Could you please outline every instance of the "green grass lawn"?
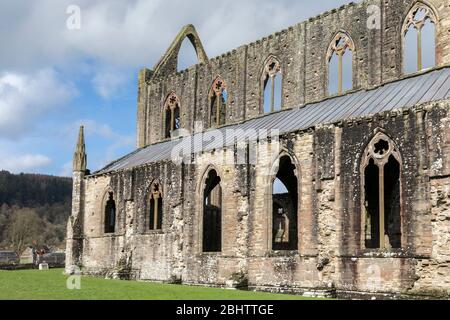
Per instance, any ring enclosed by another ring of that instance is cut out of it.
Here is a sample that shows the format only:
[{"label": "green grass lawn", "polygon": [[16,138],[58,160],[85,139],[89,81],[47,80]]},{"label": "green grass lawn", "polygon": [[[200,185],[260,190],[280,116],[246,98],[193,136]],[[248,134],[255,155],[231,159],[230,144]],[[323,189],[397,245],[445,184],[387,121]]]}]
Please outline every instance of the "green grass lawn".
[{"label": "green grass lawn", "polygon": [[47,299],[52,300],[123,300],[127,299],[136,300],[298,300],[307,298],[297,296],[232,290],[175,285],[158,284],[154,283],[132,281],[110,280],[99,278],[81,277],[81,290],[68,290],[66,284],[68,277],[63,274],[63,269],[52,269],[46,271],[32,270],[10,271],[0,271],[0,300],[17,300],[24,299],[43,300]]}]

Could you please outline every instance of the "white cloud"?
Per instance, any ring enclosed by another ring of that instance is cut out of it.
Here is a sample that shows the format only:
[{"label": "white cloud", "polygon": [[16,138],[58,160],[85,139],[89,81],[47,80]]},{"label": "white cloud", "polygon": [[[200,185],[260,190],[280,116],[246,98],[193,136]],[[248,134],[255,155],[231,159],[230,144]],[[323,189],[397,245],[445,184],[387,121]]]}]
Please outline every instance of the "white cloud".
[{"label": "white cloud", "polygon": [[[3,44],[0,53],[0,65],[20,68],[45,64],[63,65],[74,70],[78,69],[73,62],[87,57],[118,66],[152,66],[164,52],[184,24],[192,23],[197,27],[207,52],[211,57],[304,20],[308,17],[350,2],[349,0],[341,0],[314,2],[283,0],[249,0],[245,1],[235,0],[216,2],[211,6],[209,1],[201,0],[173,0],[169,1],[157,0],[113,0],[109,1],[93,0],[63,0],[59,1],[47,0],[32,2],[25,0],[18,0],[8,3],[1,3],[0,35]],[[67,30],[66,21],[70,16],[66,13],[67,6],[77,4],[81,10],[81,30]]]},{"label": "white cloud", "polygon": [[[301,21],[313,15],[349,2],[349,0],[335,0],[328,3],[284,0],[250,0],[244,1],[234,0],[218,2],[212,6],[206,0],[167,0],[113,0],[109,1],[93,0],[42,0],[38,2],[31,2],[27,0],[17,0],[13,2],[0,4],[0,37],[2,41],[2,50],[0,50],[0,69],[23,70],[41,68],[49,66],[57,67],[70,77],[86,76],[86,71],[95,90],[102,98],[111,98],[123,84],[137,75],[123,73],[126,69],[146,66],[150,68],[158,61],[182,27],[189,23],[194,24],[198,30],[208,55],[212,57]],[[68,30],[67,21],[71,16],[67,12],[67,8],[72,5],[79,6],[81,14],[81,28],[77,30]],[[99,65],[106,66],[106,70],[102,70]],[[116,71],[119,67],[123,71]]]},{"label": "white cloud", "polygon": [[86,119],[84,120],[80,120],[76,122],[73,127],[78,131],[79,127],[84,125],[85,131],[86,136],[98,136],[105,139],[112,140],[122,140],[123,136],[115,132],[108,124],[102,123],[92,119]]},{"label": "white cloud", "polygon": [[74,95],[76,91],[73,86],[62,81],[58,76],[56,72],[51,69],[45,69],[32,74],[24,74],[12,72],[3,72],[0,76],[0,138],[16,138],[23,135],[30,134],[30,130],[39,117],[68,101]]},{"label": "white cloud", "polygon": [[127,82],[128,78],[125,73],[117,70],[108,70],[100,69],[96,74],[92,80],[93,87],[100,96],[105,99],[109,99],[114,97],[121,93],[123,89]]},{"label": "white cloud", "polygon": [[46,156],[39,154],[27,154],[23,155],[19,155],[11,156],[13,155],[5,156],[0,156],[0,169],[9,171],[15,173],[27,172],[32,171],[49,166],[52,162],[52,160]]}]

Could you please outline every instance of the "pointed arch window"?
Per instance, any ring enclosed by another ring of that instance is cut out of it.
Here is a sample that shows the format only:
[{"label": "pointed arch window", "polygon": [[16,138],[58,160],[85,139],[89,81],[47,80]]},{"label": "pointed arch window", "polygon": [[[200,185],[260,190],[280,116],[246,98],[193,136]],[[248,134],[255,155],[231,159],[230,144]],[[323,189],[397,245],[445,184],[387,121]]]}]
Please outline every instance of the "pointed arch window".
[{"label": "pointed arch window", "polygon": [[401,162],[401,158],[398,150],[392,140],[384,134],[380,133],[371,141],[365,151],[361,169],[363,186],[362,190],[363,208],[363,218],[365,242],[365,247],[375,249],[384,249],[401,248]]},{"label": "pointed arch window", "polygon": [[273,57],[269,57],[264,66],[262,78],[262,89],[263,87],[262,98],[263,112],[268,113],[281,110],[282,106],[282,74],[281,65],[278,59],[272,56]]},{"label": "pointed arch window", "polygon": [[202,232],[203,240],[203,252],[221,252],[222,248],[222,195],[221,180],[216,171],[212,169],[208,174],[205,185],[203,196],[203,234]]},{"label": "pointed arch window", "polygon": [[150,189],[150,193],[148,197],[149,201],[148,202],[148,218],[149,224],[148,226],[149,230],[162,230],[163,205],[163,198],[161,188],[158,183],[153,183]]},{"label": "pointed arch window", "polygon": [[[207,63],[208,57],[204,49],[199,36],[195,28],[192,24],[190,24],[183,27],[159,62],[154,68],[154,76],[165,76],[169,73],[180,71],[187,67],[192,63],[196,64],[199,63]],[[183,56],[184,47],[189,50],[185,58]],[[187,43],[184,42],[191,42]]]},{"label": "pointed arch window", "polygon": [[226,87],[226,83],[224,81],[221,77],[217,77],[212,86],[210,92],[210,127],[218,127],[226,123],[226,111],[228,95]]},{"label": "pointed arch window", "polygon": [[186,37],[181,43],[180,48],[178,52],[178,56],[177,71],[178,72],[185,70],[198,63],[198,57],[196,49],[194,46],[195,42],[195,39],[191,36],[186,36]]},{"label": "pointed arch window", "polygon": [[113,192],[108,192],[104,209],[104,214],[105,218],[104,221],[104,232],[108,234],[113,233],[115,232],[116,216],[116,205]]},{"label": "pointed arch window", "polygon": [[402,31],[403,39],[404,56],[403,59],[405,72],[410,73],[433,67],[436,65],[436,29],[437,21],[436,16],[431,8],[422,3],[416,3],[409,12],[405,20]]},{"label": "pointed arch window", "polygon": [[353,88],[353,56],[355,49],[352,39],[345,33],[339,32],[334,38],[329,47],[326,56],[328,68],[328,94],[340,94]]},{"label": "pointed arch window", "polygon": [[272,250],[297,250],[298,246],[297,218],[298,202],[298,184],[295,167],[290,157],[286,155],[280,158],[279,163],[278,171],[272,183]]},{"label": "pointed arch window", "polygon": [[165,115],[165,138],[170,138],[176,130],[181,129],[180,108],[180,101],[177,95],[173,92],[171,92],[166,100],[164,105]]}]

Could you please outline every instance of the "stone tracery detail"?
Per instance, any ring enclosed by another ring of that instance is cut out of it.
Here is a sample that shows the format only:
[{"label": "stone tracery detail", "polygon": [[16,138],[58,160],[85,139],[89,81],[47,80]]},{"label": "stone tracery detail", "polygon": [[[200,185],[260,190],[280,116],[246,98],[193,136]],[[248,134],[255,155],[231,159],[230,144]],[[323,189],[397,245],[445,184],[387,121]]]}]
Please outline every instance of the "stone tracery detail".
[{"label": "stone tracery detail", "polygon": [[[437,24],[437,19],[432,9],[428,6],[422,3],[418,2],[412,8],[407,15],[404,24],[402,28],[402,33],[403,39],[405,38],[408,32],[412,32],[413,29],[417,34],[417,71],[421,71],[424,67],[423,57],[424,55],[422,43],[423,43],[423,31],[425,26],[429,23],[433,24],[435,27]],[[403,40],[404,44],[404,60],[407,56],[405,41]]]},{"label": "stone tracery detail", "polygon": [[420,31],[424,26],[427,20],[429,20],[436,25],[437,20],[433,11],[431,8],[421,3],[417,3],[410,11],[407,16],[403,28],[403,36],[411,26]]},{"label": "stone tracery detail", "polygon": [[164,105],[165,115],[165,138],[170,138],[173,132],[181,128],[180,109],[180,101],[178,97],[175,92],[171,92],[168,96]]},{"label": "stone tracery detail", "polygon": [[225,124],[226,110],[226,106],[228,95],[225,82],[219,75],[214,81],[211,87],[209,95],[210,99],[210,125],[218,127]]},{"label": "stone tracery detail", "polygon": [[[265,61],[264,69],[262,77],[263,97],[263,107],[265,113],[277,111],[281,109],[281,93],[282,89],[281,85],[282,75],[281,63],[275,56],[271,56]],[[280,85],[276,89],[276,82],[280,80]],[[275,101],[276,94],[279,98],[279,101]]]},{"label": "stone tracery detail", "polygon": [[280,72],[281,72],[281,65],[278,59],[273,56],[271,56],[267,61],[264,68],[265,74],[265,76],[274,77]]},{"label": "stone tracery detail", "polygon": [[401,168],[401,157],[399,152],[393,141],[383,133],[378,133],[372,140],[367,147],[362,161],[363,189],[363,195],[365,247],[369,248],[388,249],[401,247],[401,182],[400,178]]},{"label": "stone tracery detail", "polygon": [[355,50],[353,42],[350,37],[346,34],[342,32],[339,32],[334,38],[329,47],[327,53],[327,61],[329,61],[334,53],[335,53],[339,56],[343,56],[347,50],[353,51]]},{"label": "stone tracery detail", "polygon": [[[338,68],[337,72],[338,80],[338,94],[343,94],[343,58],[346,53],[350,51],[350,53],[354,54],[355,50],[354,44],[352,40],[347,34],[343,32],[339,32],[333,39],[327,51],[326,60],[329,66],[334,54],[338,59]],[[329,67],[329,72],[328,77],[330,78],[331,71]]]}]

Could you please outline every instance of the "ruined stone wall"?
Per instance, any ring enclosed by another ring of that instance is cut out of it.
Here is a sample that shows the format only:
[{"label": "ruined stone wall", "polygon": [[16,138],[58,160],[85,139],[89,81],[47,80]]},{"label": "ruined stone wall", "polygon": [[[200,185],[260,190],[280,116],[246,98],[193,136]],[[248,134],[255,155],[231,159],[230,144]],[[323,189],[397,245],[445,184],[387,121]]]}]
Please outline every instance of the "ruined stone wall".
[{"label": "ruined stone wall", "polygon": [[436,12],[439,22],[436,28],[436,49],[437,53],[436,60],[437,64],[448,64],[450,55],[449,46],[450,30],[449,26],[450,10],[450,4],[445,0],[426,0],[422,1],[404,0],[389,0],[382,3],[382,9],[384,13],[383,22],[383,26],[381,36],[381,50],[382,72],[381,76],[382,82],[396,79],[402,75],[403,71],[403,50],[402,27],[406,16],[415,3],[420,2],[430,6]]},{"label": "ruined stone wall", "polygon": [[[384,62],[380,58],[381,53],[384,48],[384,44],[382,43],[381,30],[377,28],[370,29],[367,27],[370,17],[373,13],[368,12],[368,8],[373,5],[381,9],[383,5],[382,1],[366,1],[353,5],[349,5],[343,8],[336,9],[312,19],[305,23],[306,29],[306,37],[305,46],[306,50],[305,59],[306,60],[304,68],[306,76],[305,89],[306,102],[320,100],[327,96],[328,74],[328,68],[326,58],[326,54],[330,44],[337,32],[342,31],[346,32],[354,42],[355,50],[353,54],[353,85],[354,89],[367,88],[381,83],[380,68]],[[385,15],[390,15],[390,12],[385,12]]]},{"label": "ruined stone wall", "polygon": [[[247,224],[248,216],[252,214],[248,207],[246,176],[247,176],[245,166],[224,164],[223,160],[229,157],[233,160],[235,151],[226,149],[211,154],[207,153],[198,156],[195,165],[190,165],[184,178],[186,186],[184,197],[190,210],[185,209],[185,251],[186,267],[182,280],[187,283],[196,283],[214,285],[225,285],[228,280],[238,279],[240,274],[247,274],[246,258],[248,254],[247,240],[248,234]],[[215,170],[221,179],[222,197],[222,251],[218,253],[204,253],[202,249],[203,209],[205,179],[210,170]]]},{"label": "ruined stone wall", "polygon": [[432,233],[431,256],[417,259],[417,263],[414,277],[416,281],[410,292],[434,294],[435,295],[444,295],[449,292],[450,282],[450,199],[450,181],[449,177],[442,179],[431,180],[431,192],[430,197],[432,209],[431,210],[431,217]]},{"label": "ruined stone wall", "polygon": [[412,289],[413,292],[427,292],[431,294],[441,294],[449,290],[450,282],[450,180],[450,159],[449,155],[450,139],[450,116],[448,106],[448,102],[444,102],[429,107],[426,117],[427,134],[429,143],[427,153],[428,157],[426,165],[430,173],[430,186],[429,205],[431,209],[431,228],[432,232],[427,242],[430,246],[430,255],[422,258],[418,259],[415,278],[417,280]]},{"label": "ruined stone wall", "polygon": [[[427,161],[423,156],[447,147],[445,140],[448,131],[446,116],[449,107],[428,105],[412,110],[399,110],[361,119],[355,119],[336,124],[318,126],[307,143],[290,142],[286,137],[282,142],[293,152],[304,159],[300,169],[302,178],[299,205],[299,251],[295,252],[271,254],[268,240],[270,236],[267,207],[263,200],[270,194],[265,188],[268,184],[264,166],[259,163],[255,175],[256,183],[254,217],[250,234],[251,242],[249,264],[249,282],[252,287],[269,289],[278,287],[305,292],[316,290],[328,290],[334,288],[342,292],[410,293],[417,278],[416,260],[425,256],[432,257],[433,241],[439,243],[441,258],[449,252],[446,237],[437,238],[437,234],[446,230],[446,226],[443,222],[432,224],[433,215],[429,202],[429,176]],[[402,196],[403,200],[402,229],[402,250],[368,250],[364,248],[361,203],[361,182],[360,167],[362,154],[367,144],[380,129],[391,137],[398,147],[402,156]],[[434,127],[433,122],[437,123],[440,133],[433,133],[434,144],[427,140],[424,132]],[[445,205],[435,211],[441,221],[445,221],[448,210]],[[442,277],[449,274],[442,259],[434,264],[439,267]],[[439,274],[428,268],[427,274],[431,273],[435,282]],[[443,160],[442,156],[431,156],[437,161]],[[446,198],[441,189],[439,198]],[[440,288],[448,288],[448,284],[441,284]],[[422,120],[427,117],[428,123]]]},{"label": "ruined stone wall", "polygon": [[438,30],[437,37],[439,39],[437,47],[438,53],[438,57],[440,57],[442,64],[446,64],[450,63],[450,3],[447,1],[436,1],[431,2],[437,12],[438,12],[440,21],[440,25]]},{"label": "ruined stone wall", "polygon": [[[260,142],[260,147],[265,150],[269,150],[266,155],[259,157],[252,176],[251,213],[249,236],[249,245],[250,251],[248,272],[249,286],[257,288],[263,288],[269,290],[275,290],[280,287],[293,290],[299,288],[320,289],[323,285],[320,280],[317,268],[317,237],[316,228],[314,182],[315,178],[314,147],[314,135],[312,131],[295,134],[287,135],[281,139],[279,147],[276,143]],[[295,165],[298,185],[298,251],[272,251],[272,182],[277,173],[276,161],[281,156],[286,155],[290,157]]]},{"label": "ruined stone wall", "polygon": [[[116,191],[116,186],[111,186],[111,177],[96,177],[85,180],[86,184],[86,188],[84,214],[84,248],[82,260],[83,267],[88,269],[90,273],[106,273],[110,270],[114,270],[117,260],[117,256],[120,251],[120,247],[119,242],[122,240],[119,231],[117,235],[104,235],[104,209],[103,207],[104,203],[103,199],[110,186],[112,191]],[[115,193],[116,201],[116,208],[118,213],[120,211],[118,199]]]},{"label": "ruined stone wall", "polygon": [[[183,227],[182,194],[181,167],[169,162],[163,162],[137,169],[133,171],[134,181],[132,189],[134,206],[134,213],[133,232],[128,250],[132,252],[132,268],[140,270],[139,278],[148,280],[177,281],[181,278],[181,274],[184,267],[183,254]],[[149,217],[148,198],[150,187],[153,182],[158,182],[162,188],[163,210],[163,217],[162,230],[149,230]]]},{"label": "ruined stone wall", "polygon": [[[338,227],[342,228],[342,233],[337,230],[340,256],[334,267],[336,271],[332,277],[338,290],[390,292],[403,293],[427,293],[426,287],[441,290],[439,294],[445,294],[449,284],[442,279],[449,276],[448,263],[448,255],[450,251],[448,244],[447,217],[449,213],[445,200],[448,178],[434,178],[433,163],[446,162],[446,156],[438,152],[448,147],[448,104],[443,103],[419,106],[410,111],[402,110],[378,115],[374,117],[343,123],[341,129],[341,150],[339,174],[340,183],[336,187],[335,194],[341,195],[333,200],[340,199],[340,215]],[[379,127],[394,140],[402,154],[402,196],[403,200],[402,227],[402,250],[375,251],[364,249],[361,216],[361,184],[359,170],[361,152]],[[416,282],[421,276],[424,280]],[[424,259],[423,267],[420,263]],[[427,283],[421,286],[420,282]]]},{"label": "ruined stone wall", "polygon": [[[231,164],[237,155],[232,147],[196,154],[195,164],[176,164],[169,161],[148,164],[138,168],[96,176],[75,175],[73,216],[82,217],[68,227],[69,261],[76,263],[79,253],[85,273],[127,278],[223,286],[229,281],[258,289],[303,292],[365,292],[444,295],[450,290],[450,130],[449,101],[443,101],[356,119],[348,119],[339,123],[322,124],[310,129],[282,135],[279,140],[261,139],[257,145],[267,153],[259,153],[256,163]],[[164,101],[172,90],[180,97],[182,127],[193,133],[196,121],[209,125],[209,91],[216,76],[220,75],[225,82],[229,96],[226,111],[227,124],[238,122],[261,115],[261,76],[266,58],[273,54],[280,60],[283,74],[283,108],[292,108],[326,97],[327,72],[325,54],[332,37],[340,30],[346,31],[355,42],[354,69],[354,88],[369,88],[402,76],[402,50],[401,28],[405,16],[415,0],[370,0],[334,10],[178,73],[173,72],[176,60],[171,56],[164,74],[144,69],[139,76],[138,125],[138,147],[164,140]],[[361,155],[377,131],[391,137],[401,153],[402,250],[365,250],[362,214]],[[298,251],[271,251],[272,231],[271,185],[277,169],[276,161],[282,155],[288,155],[295,165],[298,182]],[[221,179],[222,194],[222,253],[202,253],[203,190],[206,177],[210,169],[216,170]],[[429,0],[441,20],[438,29],[438,56],[440,63],[450,63],[450,4],[443,0]],[[153,231],[148,229],[148,194],[150,186],[155,180],[161,184],[164,202],[162,230]],[[104,197],[108,190],[114,192],[117,212],[116,230],[112,236],[104,233]],[[381,29],[367,27],[370,4],[382,9]],[[75,243],[76,234],[83,238],[82,244]]]},{"label": "ruined stone wall", "polygon": [[[85,234],[83,264],[86,273],[103,274],[115,277],[129,277],[165,281],[180,279],[183,268],[182,244],[183,228],[181,204],[181,172],[177,165],[167,162],[163,162],[148,167],[122,172],[116,175],[94,177],[87,179],[87,191],[86,196],[84,234]],[[156,181],[160,182],[163,195],[163,223],[162,230],[149,230],[148,223],[148,195],[151,184]],[[104,204],[103,197],[107,191],[113,191],[116,203],[116,229],[114,234],[104,234]]]},{"label": "ruined stone wall", "polygon": [[[193,66],[183,72],[175,73],[171,67],[165,73],[154,75],[152,71],[145,69],[141,72],[139,83],[138,124],[138,148],[164,139],[164,121],[163,104],[168,94],[173,90],[181,99],[181,122],[184,129],[193,132],[195,121],[202,121],[205,128],[209,126],[209,91],[214,80],[219,74],[226,83],[229,97],[226,109],[226,123],[233,123],[258,116],[263,113],[261,100],[263,91],[261,79],[265,61],[271,55],[277,56],[281,63],[283,80],[282,99],[283,108],[297,107],[327,97],[328,73],[326,52],[334,36],[340,31],[346,32],[354,42],[355,50],[353,57],[353,81],[354,89],[367,88],[389,81],[397,79],[403,75],[403,42],[401,31],[406,16],[416,0],[367,0],[360,3],[347,5],[323,14],[217,57]],[[437,48],[438,64],[450,64],[450,5],[444,0],[430,0],[425,2],[435,10],[440,20],[437,30]],[[367,27],[379,11],[381,15],[379,27]]]},{"label": "ruined stone wall", "polygon": [[[221,286],[230,281],[247,283],[249,287],[263,290],[303,292],[332,292],[336,290],[341,294],[376,292],[382,294],[429,294],[444,296],[450,287],[450,240],[449,171],[450,132],[449,101],[444,101],[415,107],[409,110],[399,110],[333,124],[324,124],[309,130],[283,135],[278,141],[259,140],[259,149],[267,151],[259,155],[256,163],[230,165],[237,156],[232,148],[203,153],[196,156],[194,164],[179,165],[166,161],[108,175],[87,177],[84,181],[86,190],[82,211],[84,215],[84,240],[82,262],[84,272],[129,278]],[[401,155],[402,210],[402,250],[367,250],[364,246],[361,200],[361,155],[372,137],[381,130],[395,142]],[[277,171],[276,159],[287,154],[295,164],[299,187],[298,234],[298,251],[271,251],[271,183]],[[223,195],[222,220],[222,253],[202,253],[202,218],[203,190],[207,173],[212,169],[220,176]],[[163,231],[151,231],[146,228],[146,200],[150,184],[158,180],[162,186],[164,202]],[[106,190],[114,190],[118,214],[116,234],[112,235],[103,234],[102,198]]]},{"label": "ruined stone wall", "polygon": [[[423,241],[431,231],[426,229],[426,222],[429,218],[429,213],[420,211],[421,207],[415,206],[415,202],[426,198],[426,186],[417,174],[420,152],[418,140],[420,139],[416,121],[416,112],[395,111],[360,120],[349,121],[343,122],[341,136],[340,183],[338,187],[341,193],[341,208],[339,220],[342,230],[339,239],[341,257],[336,266],[336,286],[339,290],[391,292],[400,292],[407,289],[414,280],[412,279],[414,262],[410,257],[421,255],[423,250],[426,246]],[[392,139],[398,148],[402,158],[401,170],[402,210],[402,250],[375,250],[365,249],[361,204],[362,188],[360,169],[363,151],[378,130],[381,130]],[[423,215],[428,219],[416,220]],[[420,229],[425,232],[416,232]]]}]

